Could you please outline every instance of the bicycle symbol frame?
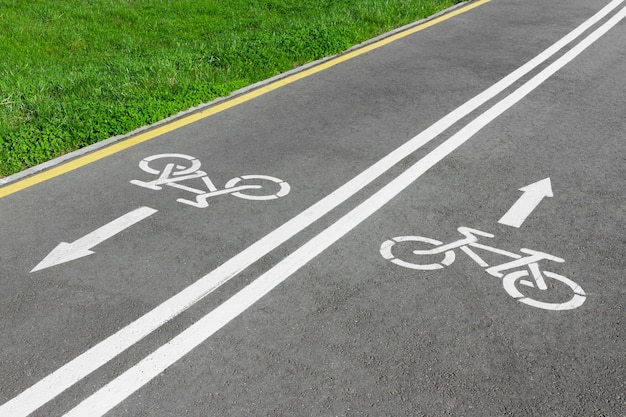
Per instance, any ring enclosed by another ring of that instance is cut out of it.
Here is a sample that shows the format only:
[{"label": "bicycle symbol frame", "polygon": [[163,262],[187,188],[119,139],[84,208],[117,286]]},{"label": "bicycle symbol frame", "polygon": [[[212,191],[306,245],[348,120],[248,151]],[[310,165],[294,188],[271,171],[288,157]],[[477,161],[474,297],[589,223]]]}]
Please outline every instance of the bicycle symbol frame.
[{"label": "bicycle symbol frame", "polygon": [[[205,208],[209,205],[207,200],[212,197],[227,194],[240,198],[250,200],[270,200],[286,196],[290,191],[290,186],[287,182],[275,177],[264,175],[244,175],[233,178],[226,182],[223,189],[218,189],[204,171],[200,170],[201,162],[193,156],[175,153],[168,153],[149,156],[140,161],[139,166],[143,171],[159,177],[151,181],[131,180],[130,183],[152,190],[162,190],[162,186],[168,186],[184,190],[196,194],[195,200],[180,198],[176,201],[199,208]],[[245,180],[259,180],[275,184],[272,188],[278,187],[278,191],[268,194],[246,193],[247,190],[259,190],[267,187],[256,184],[243,185]],[[178,163],[168,162],[162,170],[156,169],[150,163],[160,159],[179,159]],[[206,188],[205,190],[196,188],[181,184],[181,182],[200,179]]]},{"label": "bicycle symbol frame", "polygon": [[[416,236],[401,236],[386,240],[380,247],[380,253],[386,260],[403,267],[418,270],[434,270],[441,269],[453,263],[456,257],[454,250],[458,248],[466,254],[489,274],[502,279],[502,283],[505,290],[510,296],[527,305],[548,310],[570,310],[578,307],[584,303],[586,295],[580,286],[569,278],[547,271],[542,271],[539,266],[538,261],[548,260],[559,263],[565,262],[561,258],[542,252],[524,248],[519,250],[526,256],[478,243],[478,236],[493,238],[493,234],[466,227],[459,227],[457,230],[465,237],[447,244],[431,238]],[[573,295],[569,300],[559,303],[544,302],[527,297],[518,288],[517,284],[542,290],[548,290],[546,283],[546,278],[559,281],[571,289]],[[413,254],[420,256],[444,254],[442,261],[426,264],[419,264],[406,261],[396,257],[392,252],[393,247],[400,242],[416,242],[434,245],[434,248],[413,250]],[[498,265],[490,266],[471,248],[476,248],[508,257],[515,260]],[[532,279],[523,279],[527,277],[532,277]]]}]

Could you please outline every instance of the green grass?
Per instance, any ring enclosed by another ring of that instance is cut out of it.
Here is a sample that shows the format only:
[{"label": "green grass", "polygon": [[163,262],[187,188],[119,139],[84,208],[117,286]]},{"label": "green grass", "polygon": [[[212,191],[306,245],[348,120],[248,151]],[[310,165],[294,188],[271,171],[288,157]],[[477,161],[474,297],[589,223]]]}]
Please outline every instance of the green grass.
[{"label": "green grass", "polygon": [[357,43],[450,6],[460,0],[108,0],[0,0],[0,176],[8,175],[87,145],[159,120],[171,115],[316,59],[338,53]]}]

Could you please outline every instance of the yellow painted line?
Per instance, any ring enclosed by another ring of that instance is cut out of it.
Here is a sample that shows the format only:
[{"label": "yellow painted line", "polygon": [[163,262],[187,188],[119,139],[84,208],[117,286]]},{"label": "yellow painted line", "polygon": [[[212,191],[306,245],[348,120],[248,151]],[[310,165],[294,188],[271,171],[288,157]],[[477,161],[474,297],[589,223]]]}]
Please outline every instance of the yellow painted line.
[{"label": "yellow painted line", "polygon": [[64,163],[40,173],[0,188],[0,198],[4,197],[69,172],[134,146],[193,123],[241,104],[339,64],[423,30],[489,2],[491,0],[480,0],[438,17],[355,50],[348,52],[310,68],[278,80],[272,83],[233,98],[199,112],[181,118],[159,127],[113,144],[89,154]]}]

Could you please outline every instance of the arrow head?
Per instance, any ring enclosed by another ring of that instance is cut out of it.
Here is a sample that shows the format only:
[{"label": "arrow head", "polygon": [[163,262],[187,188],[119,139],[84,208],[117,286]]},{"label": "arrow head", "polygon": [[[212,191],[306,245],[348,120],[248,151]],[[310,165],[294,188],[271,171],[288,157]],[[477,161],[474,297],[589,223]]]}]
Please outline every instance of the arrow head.
[{"label": "arrow head", "polygon": [[553,193],[550,179],[549,177],[521,188],[518,190],[525,192],[498,222],[499,223],[518,228],[522,225],[525,220],[541,202],[546,197],[553,197]]},{"label": "arrow head", "polygon": [[519,189],[521,191],[535,193],[533,194],[548,197],[553,197],[553,193],[550,179],[549,177],[528,185]]},{"label": "arrow head", "polygon": [[31,273],[40,270],[87,256],[94,253],[93,251],[84,248],[79,244],[62,242],[54,248],[37,266],[30,271]]}]

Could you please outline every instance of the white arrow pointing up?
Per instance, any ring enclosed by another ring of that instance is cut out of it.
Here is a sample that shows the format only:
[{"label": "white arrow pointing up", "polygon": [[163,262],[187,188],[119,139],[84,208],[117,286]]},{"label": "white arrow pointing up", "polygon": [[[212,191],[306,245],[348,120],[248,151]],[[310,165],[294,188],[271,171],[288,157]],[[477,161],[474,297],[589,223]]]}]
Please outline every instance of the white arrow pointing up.
[{"label": "white arrow pointing up", "polygon": [[90,249],[125,229],[157,212],[157,210],[147,207],[141,207],[120,217],[79,239],[72,243],[62,242],[58,245],[34,268],[29,272],[33,272],[80,258],[95,253]]},{"label": "white arrow pointing up", "polygon": [[498,223],[518,228],[521,226],[526,219],[545,197],[553,197],[550,178],[549,177],[544,179],[519,189],[519,190],[525,192],[517,201],[498,222]]}]

